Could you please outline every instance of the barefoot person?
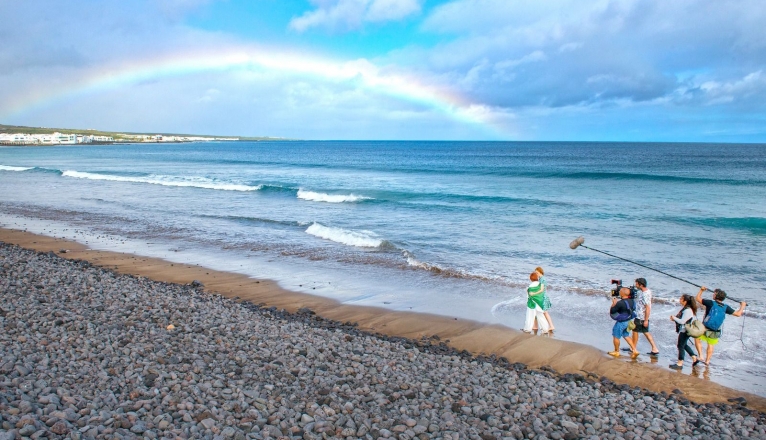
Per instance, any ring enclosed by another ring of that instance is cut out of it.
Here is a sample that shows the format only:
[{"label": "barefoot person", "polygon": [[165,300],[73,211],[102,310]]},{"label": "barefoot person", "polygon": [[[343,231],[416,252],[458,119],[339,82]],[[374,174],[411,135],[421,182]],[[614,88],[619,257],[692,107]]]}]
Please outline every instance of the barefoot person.
[{"label": "barefoot person", "polygon": [[678,335],[677,348],[678,346],[678,359],[677,363],[669,365],[671,369],[682,370],[686,352],[692,357],[693,366],[698,364],[697,353],[690,347],[688,343],[691,336],[686,331],[685,325],[695,318],[697,311],[697,307],[695,299],[690,295],[685,294],[680,297],[679,301],[682,307],[676,316],[670,315],[670,320],[675,322]]},{"label": "barefoot person", "polygon": [[696,297],[697,302],[702,304],[706,308],[703,323],[706,328],[706,332],[696,340],[695,345],[701,356],[701,342],[703,341],[707,343],[706,357],[704,363],[709,364],[714,350],[714,346],[717,344],[722,333],[722,326],[726,315],[741,316],[747,304],[744,302],[740,302],[740,307],[736,311],[731,307],[722,303],[726,298],[726,292],[720,289],[714,289],[714,300],[702,299],[702,293],[708,289],[702,285]]},{"label": "barefoot person", "polygon": [[649,330],[649,321],[652,309],[652,291],[647,288],[647,282],[645,278],[637,278],[635,281],[635,287],[639,290],[635,299],[636,303],[636,310],[635,327],[632,334],[633,344],[636,348],[638,345],[639,334],[643,334],[651,345],[651,349],[650,356],[655,357],[659,355],[659,351]]},{"label": "barefoot person", "polygon": [[[538,266],[535,271],[538,275],[539,281],[542,286],[543,296],[544,294],[543,305],[542,307],[544,316],[548,323],[550,329],[549,334],[553,333],[555,329],[551,318],[548,311],[551,307],[550,299],[548,294],[547,285],[544,275],[544,271],[543,268]],[[536,334],[537,331],[537,322],[536,320],[533,329]]]},{"label": "barefoot person", "polygon": [[612,305],[610,309],[610,316],[616,321],[613,327],[612,331],[614,351],[607,353],[614,357],[620,357],[620,338],[624,338],[630,347],[632,352],[631,357],[635,359],[639,354],[628,330],[628,326],[634,316],[635,304],[633,299],[630,299],[630,289],[624,287],[619,290],[620,298],[612,298]]},{"label": "barefoot person", "polygon": [[531,283],[527,289],[528,298],[527,305],[527,310],[525,324],[523,331],[527,333],[532,333],[535,320],[537,320],[539,326],[545,335],[548,333],[548,324],[544,317],[542,306],[544,302],[544,296],[542,284],[539,281],[539,276],[537,272],[531,272],[530,277]]}]

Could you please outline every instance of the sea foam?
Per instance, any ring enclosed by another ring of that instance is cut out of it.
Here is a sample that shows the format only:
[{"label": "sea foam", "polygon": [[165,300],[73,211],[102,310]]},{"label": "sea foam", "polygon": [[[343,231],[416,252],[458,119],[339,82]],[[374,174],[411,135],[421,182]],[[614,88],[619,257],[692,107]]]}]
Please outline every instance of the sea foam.
[{"label": "sea foam", "polygon": [[33,169],[35,167],[22,167],[12,166],[0,165],[0,171],[25,171]]},{"label": "sea foam", "polygon": [[262,185],[255,186],[221,182],[211,179],[203,177],[180,177],[174,176],[152,175],[144,177],[121,176],[115,175],[81,172],[68,170],[62,173],[63,176],[84,179],[153,184],[165,186],[186,187],[191,187],[218,190],[235,191],[256,191],[261,189]]},{"label": "sea foam", "polygon": [[297,193],[297,197],[304,200],[331,203],[349,203],[370,200],[373,198],[351,194],[345,195],[334,195],[309,191],[300,188]]},{"label": "sea foam", "polygon": [[314,223],[306,229],[306,233],[314,236],[350,246],[372,248],[380,246],[385,242],[370,231],[351,231],[338,228],[327,227],[318,223]]}]

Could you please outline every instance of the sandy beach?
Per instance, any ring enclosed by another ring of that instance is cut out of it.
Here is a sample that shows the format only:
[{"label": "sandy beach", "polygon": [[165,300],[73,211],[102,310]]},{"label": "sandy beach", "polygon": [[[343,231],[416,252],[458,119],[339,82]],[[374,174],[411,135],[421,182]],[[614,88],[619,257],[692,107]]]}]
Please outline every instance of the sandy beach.
[{"label": "sandy beach", "polygon": [[43,252],[54,252],[63,258],[88,261],[95,265],[124,274],[146,277],[153,280],[172,283],[188,284],[195,280],[202,283],[206,292],[292,312],[306,308],[329,320],[354,323],[360,330],[416,340],[436,337],[458,351],[465,350],[475,355],[494,355],[535,368],[548,367],[561,374],[591,374],[607,378],[619,384],[641,387],[654,392],[674,393],[680,390],[685,398],[698,403],[726,403],[729,399],[743,397],[747,400],[749,408],[766,411],[766,398],[731,389],[706,380],[626,359],[612,359],[593,347],[549,338],[529,336],[509,328],[432,315],[394,311],[378,308],[344,305],[330,299],[284,290],[272,281],[252,279],[242,275],[211,270],[203,267],[185,265],[134,255],[88,249],[85,245],[62,239],[43,236],[16,230],[1,229],[0,241]]},{"label": "sandy beach", "polygon": [[[666,379],[649,366],[606,359],[589,347],[517,334],[512,330],[451,319],[345,306],[329,301],[285,292],[270,282],[130,255],[90,251],[74,243],[5,230],[0,251],[0,439],[35,438],[142,438],[325,439],[424,439],[621,438],[766,438],[766,416],[760,399],[708,383]],[[720,401],[735,394],[739,398],[731,404]],[[11,240],[38,250],[10,244]]]}]

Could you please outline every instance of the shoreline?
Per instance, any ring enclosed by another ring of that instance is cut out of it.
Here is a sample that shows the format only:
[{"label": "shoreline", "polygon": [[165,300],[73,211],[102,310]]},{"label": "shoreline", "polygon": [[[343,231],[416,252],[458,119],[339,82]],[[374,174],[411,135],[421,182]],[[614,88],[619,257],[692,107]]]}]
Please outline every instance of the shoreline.
[{"label": "shoreline", "polygon": [[459,351],[467,351],[474,355],[505,357],[511,363],[523,363],[532,368],[549,367],[561,374],[594,374],[618,383],[670,394],[675,390],[682,390],[684,398],[697,403],[727,403],[729,398],[746,397],[748,407],[766,413],[765,398],[674,371],[667,371],[649,364],[620,359],[612,359],[596,348],[576,343],[527,335],[504,326],[486,324],[455,318],[364,306],[346,305],[332,299],[284,290],[275,281],[254,279],[243,275],[212,270],[205,267],[174,263],[159,259],[110,251],[91,250],[85,245],[73,241],[29,233],[24,231],[0,228],[0,241],[42,252],[53,252],[62,258],[85,260],[93,264],[119,273],[145,277],[157,281],[184,284],[197,280],[203,284],[205,293],[219,294],[266,307],[274,307],[294,313],[301,309],[310,309],[320,317],[342,323],[355,323],[360,331],[416,340],[438,336],[439,340]]}]

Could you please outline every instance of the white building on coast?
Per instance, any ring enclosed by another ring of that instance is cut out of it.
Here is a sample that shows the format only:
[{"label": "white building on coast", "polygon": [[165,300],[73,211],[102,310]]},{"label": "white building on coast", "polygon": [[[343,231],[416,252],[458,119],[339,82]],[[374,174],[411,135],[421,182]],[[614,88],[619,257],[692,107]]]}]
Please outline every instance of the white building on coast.
[{"label": "white building on coast", "polygon": [[35,145],[67,145],[101,143],[127,142],[128,143],[169,143],[192,142],[219,141],[238,141],[239,138],[187,136],[147,135],[119,134],[116,142],[113,136],[105,136],[78,134],[66,134],[55,132],[50,134],[0,133],[0,145],[12,145],[16,146]]},{"label": "white building on coast", "polygon": [[32,134],[18,133],[6,134],[4,133],[0,134],[0,145],[66,145],[85,144],[97,142],[98,143],[109,143],[114,142],[113,137],[107,136],[82,135],[76,134],[66,134],[56,132],[49,134]]}]

